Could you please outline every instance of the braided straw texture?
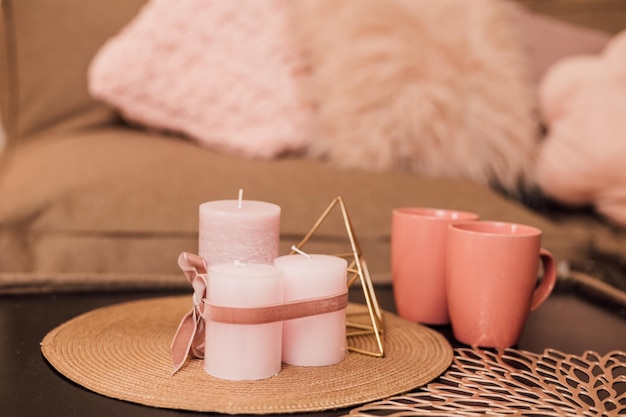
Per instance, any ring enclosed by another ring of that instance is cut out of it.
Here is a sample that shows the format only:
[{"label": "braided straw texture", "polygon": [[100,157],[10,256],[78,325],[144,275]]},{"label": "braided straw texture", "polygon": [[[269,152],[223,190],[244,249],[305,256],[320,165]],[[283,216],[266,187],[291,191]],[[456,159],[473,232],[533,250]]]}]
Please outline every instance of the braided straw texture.
[{"label": "braided straw texture", "polygon": [[[213,378],[204,372],[202,360],[190,359],[176,375],[170,376],[172,365],[170,344],[180,319],[191,308],[191,298],[178,296],[135,301],[102,308],[81,315],[59,326],[46,335],[41,344],[43,355],[60,373],[80,385],[105,396],[156,407],[209,412],[258,414],[318,411],[352,406],[406,392],[429,382],[445,371],[452,361],[453,350],[443,336],[426,327],[406,321],[390,313],[384,313],[385,326],[384,339],[386,353],[383,359],[350,352],[340,364],[323,367],[300,367],[285,365],[277,376],[259,381],[229,381]],[[349,338],[349,346],[371,350],[375,349],[375,342],[370,335]],[[365,305],[349,304],[348,321],[364,321],[367,317]]]}]

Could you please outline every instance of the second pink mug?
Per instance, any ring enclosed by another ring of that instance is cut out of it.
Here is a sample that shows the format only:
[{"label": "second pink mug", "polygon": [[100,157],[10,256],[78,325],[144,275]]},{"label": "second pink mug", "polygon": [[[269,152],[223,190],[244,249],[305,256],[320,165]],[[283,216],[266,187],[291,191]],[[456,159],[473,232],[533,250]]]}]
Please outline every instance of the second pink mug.
[{"label": "second pink mug", "polygon": [[448,226],[453,223],[478,219],[478,215],[470,212],[432,208],[406,207],[393,210],[392,215],[391,246],[391,261],[394,298],[399,315],[406,319],[427,324],[440,325],[449,324],[445,283],[445,261]]},{"label": "second pink mug", "polygon": [[[456,339],[468,345],[503,348],[515,345],[519,340],[529,312],[535,309],[545,301],[553,289],[556,279],[556,269],[553,256],[541,246],[541,230],[521,224],[485,221],[451,224],[448,235],[447,270],[446,280],[448,305],[453,332]],[[543,278],[537,286],[540,259],[543,265]]]}]

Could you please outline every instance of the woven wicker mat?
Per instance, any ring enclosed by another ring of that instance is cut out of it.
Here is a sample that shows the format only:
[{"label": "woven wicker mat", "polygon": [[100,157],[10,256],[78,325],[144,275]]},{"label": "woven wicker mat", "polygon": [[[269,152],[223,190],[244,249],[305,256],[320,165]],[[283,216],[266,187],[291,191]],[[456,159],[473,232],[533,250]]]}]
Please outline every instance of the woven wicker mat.
[{"label": "woven wicker mat", "polygon": [[[179,321],[191,306],[191,298],[186,296],[150,299],[120,304],[95,310],[74,318],[51,331],[42,342],[42,352],[50,364],[69,379],[91,390],[106,396],[155,407],[215,412],[259,414],[316,411],[353,406],[403,393],[429,382],[445,371],[452,361],[453,350],[444,337],[429,328],[409,322],[389,313],[384,313],[385,358],[378,358],[350,352],[344,361],[337,365],[322,367],[300,367],[284,365],[278,376],[260,381],[227,381],[214,378],[204,372],[201,360],[190,359],[179,372],[171,377],[172,359],[169,347]],[[349,345],[368,350],[375,350],[375,342],[371,336],[360,336],[349,339]],[[348,308],[349,321],[355,321],[366,316],[366,306],[350,304]]]}]

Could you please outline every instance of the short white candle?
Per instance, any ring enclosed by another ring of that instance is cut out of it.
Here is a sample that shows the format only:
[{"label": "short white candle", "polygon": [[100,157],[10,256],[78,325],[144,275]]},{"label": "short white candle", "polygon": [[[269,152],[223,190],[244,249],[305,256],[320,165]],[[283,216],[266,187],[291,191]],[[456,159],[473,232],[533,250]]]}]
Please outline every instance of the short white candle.
[{"label": "short white candle", "polygon": [[[282,322],[249,325],[245,324],[231,324],[207,320],[206,325],[204,368],[208,374],[218,378],[230,380],[254,380],[267,378],[279,374],[281,367],[281,352]],[[255,307],[280,303],[283,298],[283,293],[279,271],[272,265],[231,263],[210,266],[208,273],[207,303],[215,305],[229,307]]]},{"label": "short white candle", "polygon": [[[301,366],[322,366],[335,364],[340,362],[344,359],[346,351],[346,309],[339,311],[285,321],[283,325],[283,336],[282,359],[284,363]],[[274,262],[282,276],[284,288],[284,302],[335,295],[345,292],[347,283],[347,263],[345,259],[333,256],[316,254],[308,255],[295,254],[279,257]]]},{"label": "short white candle", "polygon": [[272,264],[274,259],[278,256],[279,244],[280,215],[281,211],[280,207],[274,204],[260,201],[242,200],[240,195],[240,200],[224,200],[212,201],[201,204],[199,208],[199,255],[205,260],[208,265],[233,262],[237,260],[243,263],[257,263]]}]

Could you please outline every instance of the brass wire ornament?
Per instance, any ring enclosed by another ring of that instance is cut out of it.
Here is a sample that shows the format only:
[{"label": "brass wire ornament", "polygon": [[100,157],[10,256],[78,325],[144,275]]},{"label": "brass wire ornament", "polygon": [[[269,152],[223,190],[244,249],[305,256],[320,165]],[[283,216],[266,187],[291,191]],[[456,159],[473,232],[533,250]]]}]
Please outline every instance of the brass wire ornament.
[{"label": "brass wire ornament", "polygon": [[382,312],[375,293],[371,277],[357,239],[345,204],[341,196],[334,199],[300,242],[292,249],[291,254],[301,251],[332,212],[335,207],[339,206],[350,245],[351,251],[346,253],[333,254],[349,260],[347,287],[350,288],[358,279],[364,294],[367,307],[367,314],[369,319],[364,323],[347,320],[347,338],[372,335],[375,339],[377,349],[372,351],[358,348],[348,345],[348,350],[353,352],[376,357],[384,357],[384,344],[383,335],[384,325]]}]

